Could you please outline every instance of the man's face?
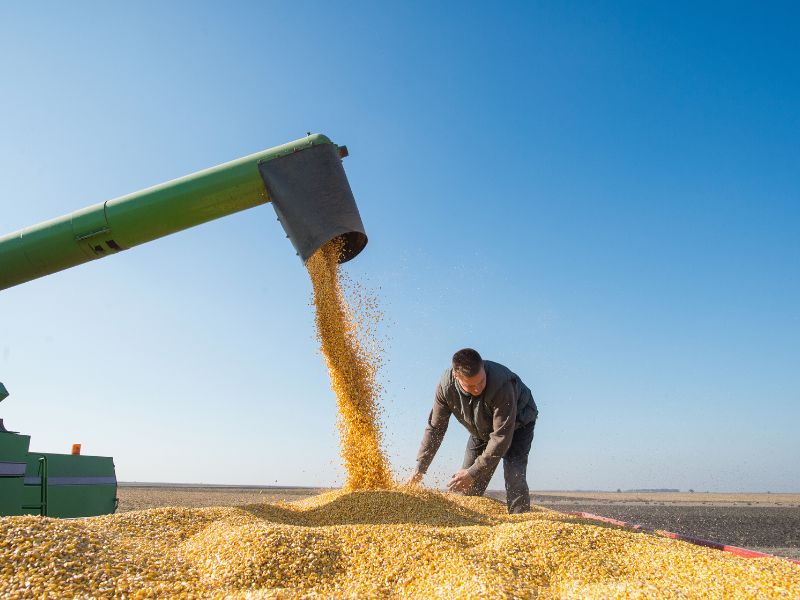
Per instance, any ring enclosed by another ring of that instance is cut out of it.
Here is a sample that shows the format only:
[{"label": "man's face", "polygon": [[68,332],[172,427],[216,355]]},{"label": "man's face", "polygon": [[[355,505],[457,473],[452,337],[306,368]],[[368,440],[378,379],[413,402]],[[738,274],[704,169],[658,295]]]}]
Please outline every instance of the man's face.
[{"label": "man's face", "polygon": [[480,371],[475,375],[471,377],[467,377],[453,370],[454,377],[464,391],[473,396],[479,396],[484,390],[486,386],[486,373],[484,368],[482,365]]}]

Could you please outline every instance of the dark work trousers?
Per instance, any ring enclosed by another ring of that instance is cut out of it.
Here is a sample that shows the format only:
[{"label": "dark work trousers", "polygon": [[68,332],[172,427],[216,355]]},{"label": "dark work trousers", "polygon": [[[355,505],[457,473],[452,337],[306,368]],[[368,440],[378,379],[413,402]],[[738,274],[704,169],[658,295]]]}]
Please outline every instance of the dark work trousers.
[{"label": "dark work trousers", "polygon": [[[535,422],[515,430],[510,447],[502,458],[508,509],[509,513],[522,513],[530,511],[530,496],[526,475],[528,458],[534,434]],[[470,436],[465,451],[463,469],[471,467],[487,446],[488,441]],[[464,495],[482,496],[485,492],[494,471],[494,470],[477,478],[471,488]]]}]

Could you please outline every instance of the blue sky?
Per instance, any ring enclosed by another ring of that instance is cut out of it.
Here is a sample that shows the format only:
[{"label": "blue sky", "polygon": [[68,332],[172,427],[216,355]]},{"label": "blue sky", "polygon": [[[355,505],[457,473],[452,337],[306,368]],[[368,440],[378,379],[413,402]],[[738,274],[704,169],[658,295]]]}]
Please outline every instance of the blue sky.
[{"label": "blue sky", "polygon": [[[371,243],[346,271],[379,292],[387,316],[384,415],[388,450],[398,474],[411,469],[436,382],[454,350],[467,345],[515,370],[531,387],[541,410],[528,475],[534,489],[692,488],[696,490],[800,491],[800,234],[800,12],[790,3],[502,3],[200,3],[6,3],[0,9],[0,234],[301,137],[308,131],[323,132],[351,150],[345,164]],[[332,486],[342,481],[335,429],[335,404],[314,339],[309,280],[267,204],[114,256],[0,292],[0,378],[13,394],[0,408],[8,426],[31,435],[36,451],[65,451],[80,441],[88,454],[113,455],[120,480]],[[467,434],[454,421],[427,481],[440,484],[459,466]]]}]

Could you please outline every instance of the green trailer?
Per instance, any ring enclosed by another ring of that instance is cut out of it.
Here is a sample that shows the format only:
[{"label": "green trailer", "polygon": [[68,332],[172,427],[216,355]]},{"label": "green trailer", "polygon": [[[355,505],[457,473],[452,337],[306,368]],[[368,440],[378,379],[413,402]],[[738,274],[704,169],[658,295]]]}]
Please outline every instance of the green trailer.
[{"label": "green trailer", "polygon": [[[326,242],[339,237],[343,242],[341,263],[361,253],[368,239],[341,161],[349,152],[322,134],[312,135],[116,199],[109,200],[0,237],[0,290],[117,253],[133,247],[212,220],[269,202],[303,263]],[[0,419],[0,515],[38,514],[61,517],[76,517],[112,513],[115,509],[117,487],[113,460],[107,457],[37,453],[29,451],[29,437],[5,430]],[[0,383],[0,401],[8,395]]]}]

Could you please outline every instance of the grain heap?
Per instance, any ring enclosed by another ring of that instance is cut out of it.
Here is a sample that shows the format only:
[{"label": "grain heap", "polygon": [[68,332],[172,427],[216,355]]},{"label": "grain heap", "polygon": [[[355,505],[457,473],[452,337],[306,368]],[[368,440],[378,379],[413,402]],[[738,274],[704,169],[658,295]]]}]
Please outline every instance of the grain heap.
[{"label": "grain heap", "polygon": [[379,357],[370,352],[360,340],[359,322],[349,308],[342,288],[338,261],[343,248],[341,240],[337,238],[320,248],[306,263],[313,287],[313,302],[316,312],[317,336],[328,367],[332,387],[337,397],[341,454],[347,473],[345,490],[390,488],[393,484],[387,460],[381,448],[381,432],[378,417],[379,386],[376,380]]},{"label": "grain heap", "polygon": [[544,509],[524,515],[508,515],[503,504],[489,499],[463,497],[416,489],[386,491],[334,491],[291,504],[261,504],[232,508],[163,508],[77,520],[62,520],[30,516],[0,518],[0,598],[126,597],[269,598],[688,598],[800,598],[800,568],[780,559],[748,559],[648,534],[589,523]]}]

